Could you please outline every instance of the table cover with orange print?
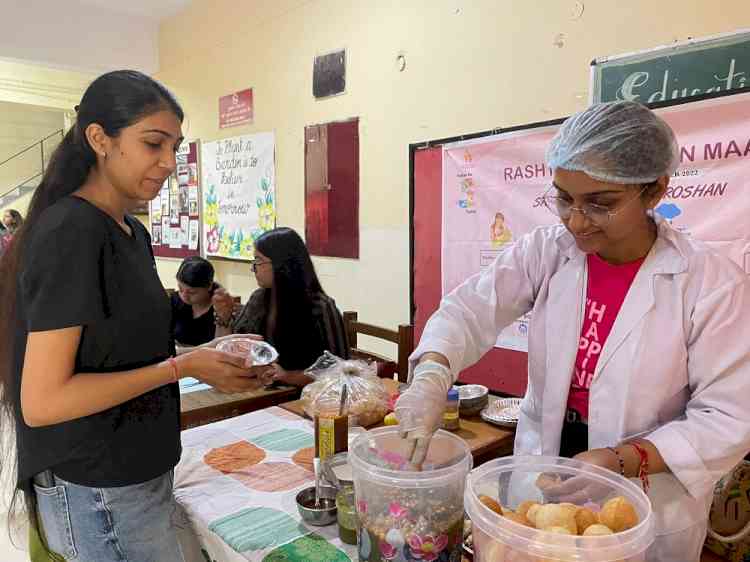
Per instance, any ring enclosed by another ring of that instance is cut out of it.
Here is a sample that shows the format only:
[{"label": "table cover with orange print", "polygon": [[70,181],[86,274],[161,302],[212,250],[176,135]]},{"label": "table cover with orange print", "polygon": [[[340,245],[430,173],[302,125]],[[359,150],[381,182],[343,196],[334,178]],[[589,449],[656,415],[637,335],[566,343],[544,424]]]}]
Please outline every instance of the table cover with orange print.
[{"label": "table cover with orange print", "polygon": [[277,407],[266,409],[182,432],[183,455],[175,473],[175,496],[178,506],[176,514],[178,533],[186,562],[236,562],[249,561],[272,562],[344,562],[356,559],[356,548],[340,541],[336,524],[325,527],[307,526],[300,518],[294,498],[301,489],[313,485],[312,459],[313,455],[313,427],[311,422]]}]

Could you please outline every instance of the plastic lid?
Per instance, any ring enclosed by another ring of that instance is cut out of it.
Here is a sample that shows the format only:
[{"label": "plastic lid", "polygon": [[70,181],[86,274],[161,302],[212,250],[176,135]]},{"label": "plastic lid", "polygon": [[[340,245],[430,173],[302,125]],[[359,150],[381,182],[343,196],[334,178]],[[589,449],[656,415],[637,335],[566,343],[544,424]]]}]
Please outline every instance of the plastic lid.
[{"label": "plastic lid", "polygon": [[397,426],[387,426],[368,431],[358,436],[350,448],[348,460],[352,468],[355,481],[361,480],[397,488],[427,488],[441,486],[457,481],[464,481],[471,468],[473,461],[470,448],[464,440],[444,430],[438,430],[431,439],[424,465],[421,471],[414,470],[407,461],[413,447],[408,441],[400,437]]},{"label": "plastic lid", "polygon": [[455,401],[459,400],[459,391],[456,387],[452,387],[448,392],[447,395],[447,399],[450,401]]}]

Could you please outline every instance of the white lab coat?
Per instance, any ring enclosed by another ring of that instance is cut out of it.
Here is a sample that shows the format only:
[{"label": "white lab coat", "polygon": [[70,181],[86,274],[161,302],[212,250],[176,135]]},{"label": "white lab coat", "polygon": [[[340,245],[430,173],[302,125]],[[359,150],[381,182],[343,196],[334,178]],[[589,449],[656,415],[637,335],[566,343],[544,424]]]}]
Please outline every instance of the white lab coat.
[{"label": "white lab coat", "polygon": [[[653,475],[650,495],[656,518],[657,540],[649,553],[649,560],[683,562],[698,561],[715,482],[750,450],[750,285],[747,276],[733,263],[659,221],[657,240],[636,276],[601,353],[590,390],[589,447],[610,447],[636,435],[648,439],[656,446],[673,473]],[[498,333],[523,314],[533,310],[528,343],[528,387],[522,403],[515,444],[515,454],[557,455],[568,395],[582,325],[587,275],[585,257],[563,225],[538,228],[503,251],[489,269],[472,277],[443,299],[439,309],[430,319],[412,359],[412,364],[427,351],[436,351],[448,357],[454,375],[479,360],[495,344]]]}]

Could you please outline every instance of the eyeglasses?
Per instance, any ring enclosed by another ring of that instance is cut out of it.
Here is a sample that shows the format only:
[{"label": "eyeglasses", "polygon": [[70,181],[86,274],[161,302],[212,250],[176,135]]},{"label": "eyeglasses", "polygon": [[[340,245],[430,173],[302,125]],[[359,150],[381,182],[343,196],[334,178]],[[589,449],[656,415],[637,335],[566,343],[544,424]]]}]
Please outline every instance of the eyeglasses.
[{"label": "eyeglasses", "polygon": [[616,210],[612,210],[607,206],[590,203],[585,203],[578,207],[573,207],[572,202],[558,196],[549,195],[549,191],[556,188],[555,184],[551,186],[542,198],[544,204],[551,213],[566,221],[572,216],[573,211],[577,211],[596,225],[602,227],[609,223],[613,217],[619,213],[629,204],[640,197],[645,190],[652,184],[648,184],[643,186],[637,195],[629,199],[625,202]]},{"label": "eyeglasses", "polygon": [[250,263],[251,271],[256,274],[258,267],[259,267],[266,264],[270,264],[273,262],[269,261],[265,261],[251,260]]}]

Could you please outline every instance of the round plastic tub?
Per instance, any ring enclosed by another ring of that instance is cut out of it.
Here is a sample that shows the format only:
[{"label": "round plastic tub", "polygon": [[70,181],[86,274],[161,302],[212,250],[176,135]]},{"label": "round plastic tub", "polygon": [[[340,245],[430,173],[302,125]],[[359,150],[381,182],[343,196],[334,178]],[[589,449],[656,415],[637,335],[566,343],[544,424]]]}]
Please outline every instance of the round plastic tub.
[{"label": "round plastic tub", "polygon": [[464,440],[446,431],[440,430],[433,436],[421,472],[408,463],[410,444],[398,436],[398,428],[392,426],[371,430],[357,437],[349,450],[349,462],[352,467],[359,527],[358,547],[360,562],[380,562],[384,560],[460,560],[464,517],[464,492],[467,474],[471,470],[472,460],[470,448]]},{"label": "round plastic tub", "polygon": [[[649,499],[638,486],[617,474],[590,464],[560,457],[516,456],[491,461],[474,470],[469,476],[465,494],[465,508],[472,522],[474,562],[644,562],[645,552],[654,540],[654,520]],[[638,524],[630,529],[611,535],[590,537],[554,534],[519,524],[494,512],[479,501],[479,495],[486,495],[498,500],[501,505],[515,511],[522,502],[528,500],[540,503],[572,503],[596,511],[610,498],[622,496],[632,504],[638,516]],[[542,474],[544,479],[539,482],[561,482],[577,477],[566,492],[574,497],[549,497],[541,490],[538,480]]]}]

